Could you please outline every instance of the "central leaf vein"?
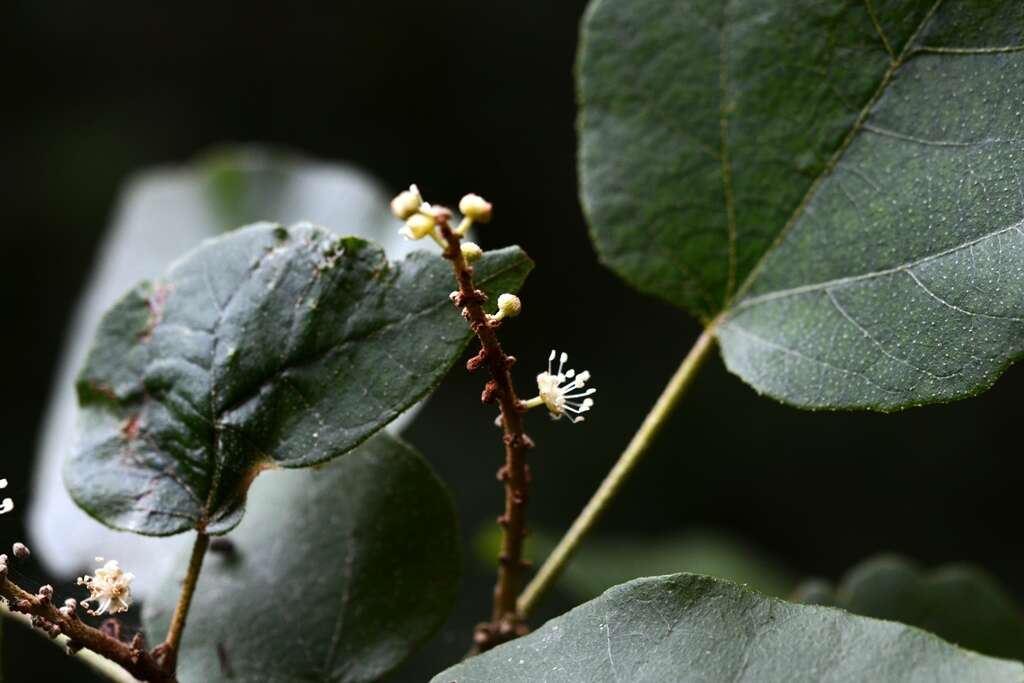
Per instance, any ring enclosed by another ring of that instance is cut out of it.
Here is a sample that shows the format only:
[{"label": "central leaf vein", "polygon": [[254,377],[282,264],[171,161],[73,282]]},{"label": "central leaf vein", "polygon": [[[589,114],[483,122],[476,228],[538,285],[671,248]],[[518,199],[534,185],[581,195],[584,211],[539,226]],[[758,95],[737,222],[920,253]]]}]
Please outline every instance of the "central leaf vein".
[{"label": "central leaf vein", "polygon": [[822,170],[811,184],[807,191],[786,222],[776,238],[759,259],[731,300],[735,301],[743,296],[755,282],[769,257],[778,248],[793,229],[820,188],[824,180],[829,176],[863,127],[871,111],[886,90],[896,72],[913,52],[912,47],[937,11],[943,0],[936,0],[909,38],[897,59],[891,62],[883,74],[877,88],[860,112],[838,147]]}]

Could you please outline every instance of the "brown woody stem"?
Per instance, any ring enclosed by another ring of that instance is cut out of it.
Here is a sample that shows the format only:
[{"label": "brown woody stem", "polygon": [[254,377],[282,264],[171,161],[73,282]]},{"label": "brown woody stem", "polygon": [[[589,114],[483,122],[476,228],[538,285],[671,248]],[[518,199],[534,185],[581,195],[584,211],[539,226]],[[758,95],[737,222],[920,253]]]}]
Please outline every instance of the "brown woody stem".
[{"label": "brown woody stem", "polygon": [[529,473],[526,454],[533,444],[523,430],[523,407],[514,390],[509,369],[516,359],[505,354],[495,334],[496,325],[490,322],[482,305],[487,297],[474,286],[472,267],[466,263],[461,250],[461,238],[443,218],[439,221],[442,237],[445,243],[444,257],[451,261],[459,289],[452,297],[480,342],[480,352],[466,365],[471,371],[486,365],[491,377],[482,394],[483,403],[497,402],[500,407],[506,462],[498,471],[498,478],[505,484],[505,512],[497,519],[503,530],[491,622],[479,624],[474,634],[474,652],[481,652],[525,633],[526,629],[517,610],[516,602],[527,565],[523,558],[523,546],[526,534],[526,505],[528,497]]},{"label": "brown woody stem", "polygon": [[176,683],[175,675],[160,664],[152,654],[144,649],[140,637],[129,643],[122,641],[107,633],[84,623],[75,612],[63,613],[54,606],[51,598],[41,594],[32,594],[8,579],[7,565],[0,563],[0,595],[6,599],[10,609],[32,617],[34,624],[54,637],[60,634],[67,636],[74,648],[86,648],[118,664],[138,680],[154,683]]}]

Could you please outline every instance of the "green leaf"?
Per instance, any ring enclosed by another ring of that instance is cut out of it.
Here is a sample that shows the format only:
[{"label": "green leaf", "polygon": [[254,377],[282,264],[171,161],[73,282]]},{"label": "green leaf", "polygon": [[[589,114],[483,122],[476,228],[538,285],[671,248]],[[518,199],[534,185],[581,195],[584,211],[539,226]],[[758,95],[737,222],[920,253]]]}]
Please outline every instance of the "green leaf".
[{"label": "green leaf", "polygon": [[729,681],[756,681],[760,683],[816,683],[820,681],[869,681],[937,683],[995,683],[1024,681],[1024,665],[990,658],[955,647],[930,634],[908,626],[856,616],[833,608],[797,605],[764,596],[732,584],[697,575],[679,574],[670,576],[640,579],[613,588],[600,597],[550,621],[533,633],[464,662],[434,677],[433,683],[545,682],[638,683]]},{"label": "green leaf", "polygon": [[[379,680],[439,627],[455,605],[460,564],[455,508],[449,494],[422,457],[398,439],[383,432],[345,457],[314,470],[270,472],[253,484],[250,509],[242,523],[227,537],[232,550],[210,551],[201,573],[183,640],[178,672],[181,683],[289,681],[358,683]],[[153,642],[166,633],[189,554],[179,556],[179,571],[165,578],[162,589],[144,609],[145,630]]]},{"label": "green leaf", "polygon": [[[356,238],[343,238],[305,223],[290,228],[261,223],[208,242],[172,266],[163,279],[135,288],[105,316],[77,386],[82,410],[80,443],[64,472],[71,495],[82,508],[111,527],[152,535],[168,535],[196,528],[220,534],[238,523],[249,483],[263,468],[311,466],[348,452],[429,392],[463,350],[471,332],[447,299],[453,283],[449,264],[438,255],[418,251],[402,262],[390,265],[379,247]],[[516,291],[532,264],[516,247],[488,253],[477,265],[478,281],[487,292]]]},{"label": "green leaf", "polygon": [[[116,532],[98,523],[75,505],[64,485],[61,469],[75,445],[77,405],[74,384],[102,316],[125,292],[141,280],[162,272],[170,263],[208,238],[262,219],[287,224],[306,219],[325,226],[346,226],[346,232],[380,243],[393,261],[422,246],[397,235],[398,221],[389,213],[385,191],[372,178],[348,165],[314,159],[262,146],[223,147],[183,164],[146,169],[129,180],[121,190],[111,223],[104,235],[64,340],[59,366],[52,385],[39,435],[34,464],[34,481],[27,508],[29,543],[48,571],[65,578],[81,574],[104,549],[117,548],[117,559],[137,573],[132,592],[144,598],[162,572],[175,542]],[[388,427],[394,431],[415,412],[415,406]]]},{"label": "green leaf", "polygon": [[848,572],[834,591],[827,593],[805,589],[800,591],[809,595],[801,601],[831,604],[857,614],[905,623],[927,630],[949,641],[984,654],[1020,660],[1024,658],[1024,617],[1010,596],[990,574],[978,568],[968,565],[948,565],[925,571],[911,561],[899,557],[883,556],[865,561]]},{"label": "green leaf", "polygon": [[973,395],[990,386],[1009,363],[1024,354],[1024,110],[1020,106],[1024,85],[1024,4],[1011,0],[969,4],[924,0],[823,3],[813,0],[640,0],[628,3],[595,0],[584,21],[579,65],[581,188],[595,243],[604,261],[634,286],[693,312],[714,327],[727,366],[759,391],[800,407],[891,409]]}]

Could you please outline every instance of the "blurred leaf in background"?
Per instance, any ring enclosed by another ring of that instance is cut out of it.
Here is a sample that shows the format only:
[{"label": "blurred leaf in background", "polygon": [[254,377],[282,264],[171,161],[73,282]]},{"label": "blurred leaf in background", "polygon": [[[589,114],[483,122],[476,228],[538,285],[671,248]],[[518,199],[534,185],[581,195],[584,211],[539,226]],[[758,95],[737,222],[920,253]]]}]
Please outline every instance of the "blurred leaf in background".
[{"label": "blurred leaf in background", "polygon": [[[102,314],[120,296],[139,281],[160,274],[170,262],[204,240],[258,219],[289,223],[308,220],[344,234],[357,235],[380,243],[393,261],[412,251],[412,245],[398,237],[396,222],[387,211],[387,195],[370,177],[346,165],[316,161],[276,149],[249,146],[216,150],[185,166],[154,169],[140,174],[123,189],[111,228],[105,237],[68,333],[39,440],[35,478],[28,516],[30,543],[48,571],[68,577],[90,564],[96,555],[115,556],[136,574],[135,592],[144,598],[175,553],[175,546],[188,540],[156,540],[108,530],[76,507],[61,482],[61,468],[74,443],[76,412],[74,380]],[[401,418],[391,428],[398,431],[405,422]]]},{"label": "blurred leaf in background", "polygon": [[[222,680],[255,681],[345,681],[349,683],[376,681],[400,663],[447,619],[458,596],[461,557],[453,498],[419,452],[385,432],[377,435],[346,456],[312,469],[269,471],[255,480],[246,517],[224,540],[231,545],[210,553],[198,582],[194,605],[183,640],[178,676],[181,683],[203,683]],[[155,637],[168,629],[189,554],[186,548],[143,612],[147,632]]]},{"label": "blurred leaf in background", "polygon": [[833,605],[861,615],[890,620],[917,626],[964,647],[987,655],[1024,660],[1024,616],[1012,597],[995,578],[983,569],[965,564],[949,564],[926,570],[910,560],[899,556],[885,555],[866,560],[849,571],[835,588],[818,578],[805,581],[795,590],[794,599],[805,603]]},{"label": "blurred leaf in background", "polygon": [[[559,581],[559,587],[578,603],[593,599],[611,587],[641,577],[687,572],[725,579],[771,596],[786,597],[797,583],[794,574],[780,562],[741,540],[727,534],[707,529],[693,529],[674,536],[649,538],[636,537],[630,538],[607,536],[588,539],[567,566]],[[500,549],[500,529],[495,525],[485,525],[477,533],[475,547],[478,559],[483,567],[493,566]],[[527,539],[526,556],[536,565],[554,548],[557,536],[543,531],[531,531]]]}]

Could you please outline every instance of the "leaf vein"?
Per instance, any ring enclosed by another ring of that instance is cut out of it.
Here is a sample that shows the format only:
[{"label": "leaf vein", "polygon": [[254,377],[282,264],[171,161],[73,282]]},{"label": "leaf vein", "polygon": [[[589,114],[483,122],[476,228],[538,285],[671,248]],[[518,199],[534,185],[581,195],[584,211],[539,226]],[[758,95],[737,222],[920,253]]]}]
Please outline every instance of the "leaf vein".
[{"label": "leaf vein", "polygon": [[949,378],[951,376],[939,376],[924,368],[918,366],[912,363],[908,360],[891,353],[885,347],[875,336],[853,317],[849,313],[840,303],[835,296],[833,290],[825,289],[826,293],[830,301],[843,318],[856,328],[869,340],[870,340],[883,355],[914,370],[926,375],[937,380]]},{"label": "leaf vein", "polygon": [[1010,316],[998,316],[965,309],[952,303],[937,295],[920,280],[910,269],[904,270],[920,288],[933,299],[943,305],[955,311],[968,316],[985,318],[1019,323],[1024,322],[1024,319]]},{"label": "leaf vein", "polygon": [[735,306],[729,313],[730,318],[742,310],[765,302],[834,287],[843,286],[904,271],[944,257],[1014,230],[1024,236],[1024,220],[1018,223],[995,231],[919,259],[887,268],[862,274],[837,278],[831,280],[774,291],[745,299]]},{"label": "leaf vein", "polygon": [[730,321],[728,328],[744,335],[756,342],[800,359],[832,369],[841,373],[858,377],[871,386],[891,395],[901,395],[899,391],[880,385],[864,373],[839,366],[824,360],[807,355],[797,350],[766,339],[735,323],[735,321]]},{"label": "leaf vein", "polygon": [[883,74],[877,88],[861,110],[851,127],[832,156],[810,186],[771,245],[764,252],[737,291],[733,300],[742,296],[753,285],[771,254],[778,248],[790,233],[818,191],[825,178],[830,175],[864,125],[871,111],[890,83],[895,73],[910,54],[913,45],[940,6],[943,0],[936,0],[905,44],[899,58],[890,64]]}]

